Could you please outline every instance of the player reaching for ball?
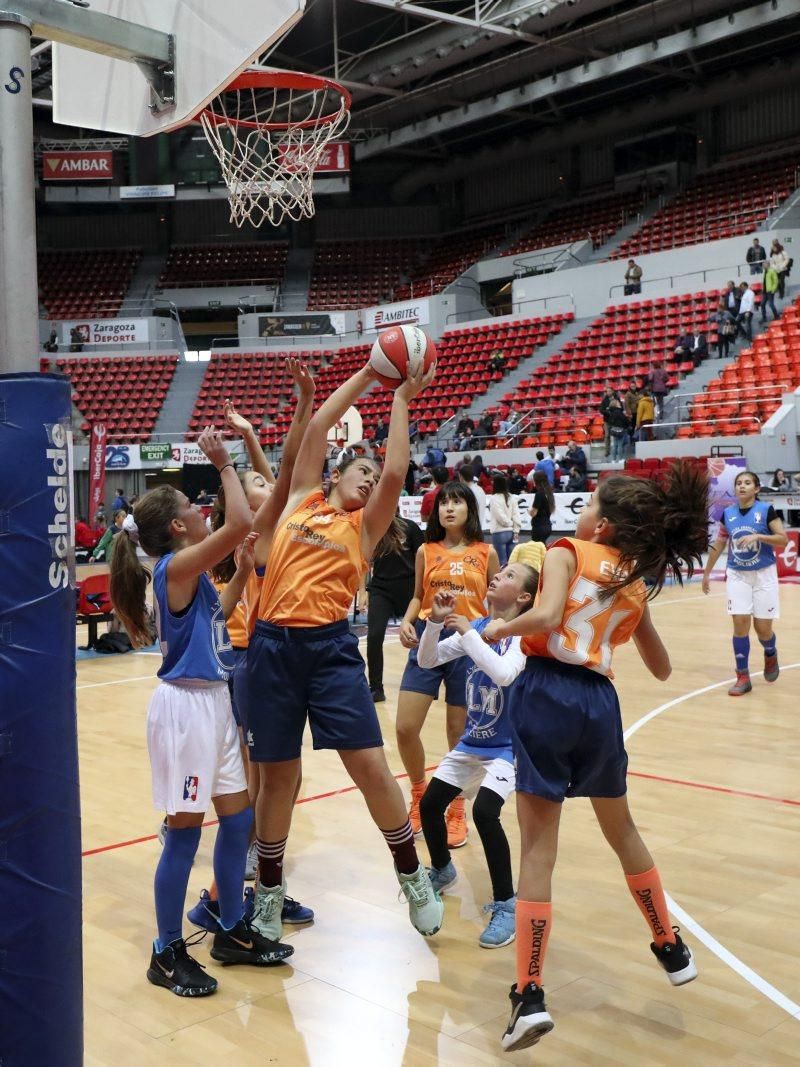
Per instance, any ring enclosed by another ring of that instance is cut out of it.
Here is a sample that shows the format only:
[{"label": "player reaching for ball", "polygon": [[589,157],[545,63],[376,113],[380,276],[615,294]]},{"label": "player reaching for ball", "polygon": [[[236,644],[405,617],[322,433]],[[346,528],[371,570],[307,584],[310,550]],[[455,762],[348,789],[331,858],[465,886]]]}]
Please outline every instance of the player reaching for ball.
[{"label": "player reaching for ball", "polygon": [[589,796],[604,835],[620,861],[629,889],[652,934],[651,949],[673,985],[688,983],[698,975],[692,954],[671,924],[658,871],[631,817],[626,796],[627,763],[618,698],[611,680],[613,648],[632,638],[646,667],[661,681],[672,673],[668,654],[650,619],[644,579],[652,581],[651,597],[659,592],[668,574],[680,583],[682,565],[692,574],[708,544],[706,476],[678,462],[670,470],[665,487],[646,479],[614,477],[604,480],[578,520],[575,538],[561,538],[547,549],[535,607],[509,622],[493,621],[483,630],[486,642],[520,635],[528,664],[512,690],[511,719],[517,776],[517,809],[521,833],[521,864],[516,911],[517,980],[511,990],[512,1014],[501,1044],[507,1052],[534,1045],[554,1025],[545,1005],[542,977],[552,922],[551,881],[556,858],[561,807],[566,796]]},{"label": "player reaching for ball", "polygon": [[432,935],[440,928],[444,907],[418,859],[402,793],[386,762],[381,731],[355,635],[351,632],[346,618],[370,556],[392,522],[409,463],[408,404],[433,378],[434,368],[425,373],[420,360],[416,370],[397,388],[393,400],[384,468],[366,458],[348,457],[332,471],[328,500],[322,492],[321,479],[328,431],[376,378],[369,365],[355,374],[332,394],[311,419],[298,455],[287,504],[275,530],[247,661],[251,760],[262,764],[256,818],[259,867],[253,923],[263,936],[280,930],[284,893],[283,862],[290,828],[305,726],[308,720],[315,749],[336,749],[347,771],[364,796],[372,818],[386,840],[413,925],[424,935]]},{"label": "player reaching for ball", "polygon": [[772,506],[758,499],[760,481],[757,475],[747,470],[737,474],[734,485],[738,502],[725,508],[720,523],[718,537],[711,547],[704,571],[702,584],[703,592],[708,594],[710,575],[717,560],[727,543],[727,610],[733,621],[733,647],[735,660],[736,680],[728,692],[731,696],[745,695],[752,690],[749,667],[751,621],[764,651],[764,681],[775,682],[780,674],[773,623],[780,616],[779,585],[774,551],[784,547],[788,540],[782,521]]}]

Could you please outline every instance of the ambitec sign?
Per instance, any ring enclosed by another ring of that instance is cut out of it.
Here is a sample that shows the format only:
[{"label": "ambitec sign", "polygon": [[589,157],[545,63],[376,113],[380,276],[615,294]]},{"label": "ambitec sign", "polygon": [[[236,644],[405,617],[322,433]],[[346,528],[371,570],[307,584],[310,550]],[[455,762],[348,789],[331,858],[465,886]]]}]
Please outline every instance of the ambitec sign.
[{"label": "ambitec sign", "polygon": [[109,151],[47,151],[42,153],[42,178],[46,181],[62,181],[71,182],[93,180],[103,180],[110,181],[113,177],[113,153]]}]

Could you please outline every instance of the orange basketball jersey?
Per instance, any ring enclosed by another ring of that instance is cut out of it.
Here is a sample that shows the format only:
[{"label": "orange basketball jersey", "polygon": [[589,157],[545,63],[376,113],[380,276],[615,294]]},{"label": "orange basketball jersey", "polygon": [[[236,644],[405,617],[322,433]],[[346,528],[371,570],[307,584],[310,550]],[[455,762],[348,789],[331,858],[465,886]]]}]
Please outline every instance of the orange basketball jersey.
[{"label": "orange basketball jersey", "polygon": [[547,548],[566,547],[574,553],[577,565],[576,572],[569,588],[562,621],[555,630],[523,637],[521,647],[526,655],[554,658],[566,663],[586,667],[612,678],[611,662],[614,648],[630,639],[639,623],[644,610],[646,594],[644,583],[638,581],[606,598],[601,598],[603,587],[616,578],[620,552],[609,546],[565,537],[554,542]]},{"label": "orange basketball jersey", "polygon": [[[233,647],[238,649],[247,648],[254,623],[250,624],[250,617],[253,613],[252,606],[254,600],[257,609],[261,579],[253,571],[248,578],[241,597],[226,623],[230,639]],[[211,580],[220,595],[225,588],[227,583]]]},{"label": "orange basketball jersey", "polygon": [[484,603],[488,585],[488,559],[490,546],[482,542],[476,542],[456,551],[449,551],[442,542],[430,542],[423,545],[425,564],[423,583],[423,598],[419,616],[423,621],[429,617],[435,595],[440,591],[453,592],[456,597],[454,612],[472,620],[482,617],[485,613]]},{"label": "orange basketball jersey", "polygon": [[346,619],[361,578],[368,566],[361,549],[363,509],[350,512],[341,511],[328,504],[321,489],[312,494],[276,528],[261,592],[258,617],[279,626],[315,627]]}]

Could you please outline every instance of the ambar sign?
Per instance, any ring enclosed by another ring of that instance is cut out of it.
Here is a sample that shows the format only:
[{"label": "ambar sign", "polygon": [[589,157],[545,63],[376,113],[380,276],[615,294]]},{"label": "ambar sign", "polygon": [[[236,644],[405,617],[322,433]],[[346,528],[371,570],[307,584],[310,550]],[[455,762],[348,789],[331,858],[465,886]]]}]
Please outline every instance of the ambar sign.
[{"label": "ambar sign", "polygon": [[62,181],[109,180],[113,179],[113,153],[108,151],[90,151],[84,152],[65,151],[61,152],[44,152],[42,158],[42,178],[47,181]]}]

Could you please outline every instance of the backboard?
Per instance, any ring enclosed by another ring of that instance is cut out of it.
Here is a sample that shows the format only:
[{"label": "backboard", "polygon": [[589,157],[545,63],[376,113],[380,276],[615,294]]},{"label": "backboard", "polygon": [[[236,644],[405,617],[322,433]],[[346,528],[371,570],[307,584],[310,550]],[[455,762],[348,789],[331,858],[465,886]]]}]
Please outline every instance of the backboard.
[{"label": "backboard", "polygon": [[150,92],[147,80],[136,64],[59,43],[53,43],[53,118],[57,123],[125,134],[143,136],[175,130],[186,124],[239,73],[291,28],[302,15],[306,0],[92,0],[90,9],[175,36],[176,104],[157,115],[150,110]]}]

